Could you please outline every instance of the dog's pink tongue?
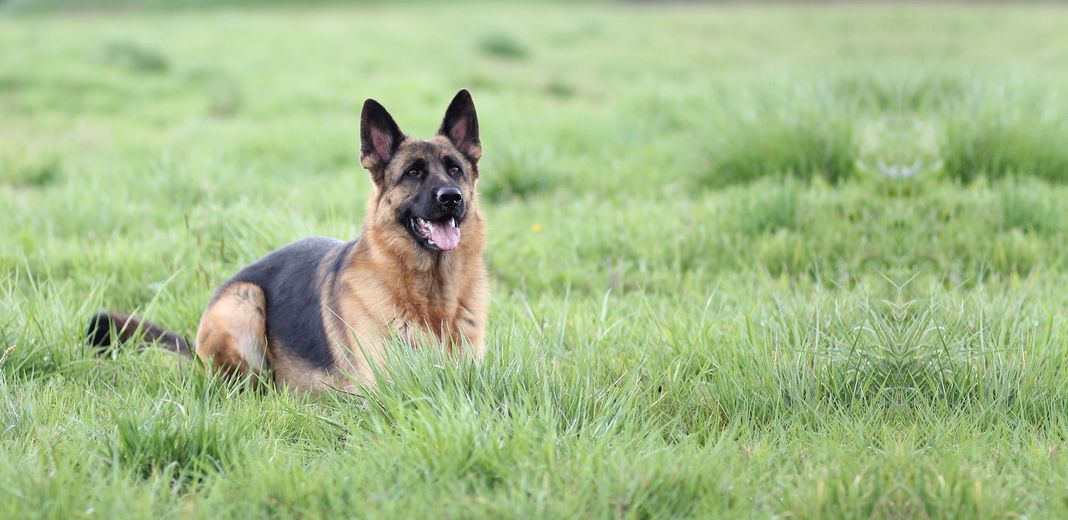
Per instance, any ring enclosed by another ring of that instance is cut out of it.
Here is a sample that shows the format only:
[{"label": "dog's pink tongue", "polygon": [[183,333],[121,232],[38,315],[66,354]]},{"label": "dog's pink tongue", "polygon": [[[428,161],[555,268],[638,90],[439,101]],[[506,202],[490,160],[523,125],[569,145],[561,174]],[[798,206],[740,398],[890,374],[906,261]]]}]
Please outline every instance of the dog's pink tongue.
[{"label": "dog's pink tongue", "polygon": [[442,222],[428,222],[430,229],[430,238],[438,248],[444,251],[450,251],[456,248],[460,241],[460,231],[459,227],[453,227],[451,221],[447,220]]}]

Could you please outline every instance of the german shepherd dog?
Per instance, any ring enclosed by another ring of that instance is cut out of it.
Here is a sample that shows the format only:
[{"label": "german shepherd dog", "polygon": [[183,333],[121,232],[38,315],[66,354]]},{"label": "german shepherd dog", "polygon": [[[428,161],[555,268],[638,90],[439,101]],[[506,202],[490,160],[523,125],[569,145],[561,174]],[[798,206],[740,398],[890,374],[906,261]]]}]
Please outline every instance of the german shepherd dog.
[{"label": "german shepherd dog", "polygon": [[304,239],[278,249],[243,269],[218,289],[202,314],[193,349],[184,338],[159,326],[126,314],[102,312],[90,319],[88,342],[100,348],[136,337],[159,344],[189,358],[195,355],[206,364],[229,376],[266,376],[285,387],[300,390],[372,388],[389,346],[398,339],[413,346],[432,344],[479,360],[485,353],[484,333],[488,303],[488,275],[483,259],[485,232],[476,192],[482,151],[475,108],[468,90],[460,90],[449,105],[437,135],[424,141],[406,136],[383,106],[371,98],[363,104],[361,119],[361,164],[370,172],[373,185],[361,236],[350,243],[322,237]]}]

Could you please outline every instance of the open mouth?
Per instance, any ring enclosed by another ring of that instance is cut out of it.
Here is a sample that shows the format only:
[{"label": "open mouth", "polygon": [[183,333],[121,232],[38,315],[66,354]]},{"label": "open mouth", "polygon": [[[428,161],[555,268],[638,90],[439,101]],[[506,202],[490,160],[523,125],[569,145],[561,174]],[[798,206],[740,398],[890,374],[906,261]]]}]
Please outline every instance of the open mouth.
[{"label": "open mouth", "polygon": [[432,249],[443,251],[450,251],[459,246],[461,232],[456,217],[449,216],[436,221],[427,220],[417,217],[412,217],[409,224],[412,231],[419,239],[423,240],[425,245]]}]

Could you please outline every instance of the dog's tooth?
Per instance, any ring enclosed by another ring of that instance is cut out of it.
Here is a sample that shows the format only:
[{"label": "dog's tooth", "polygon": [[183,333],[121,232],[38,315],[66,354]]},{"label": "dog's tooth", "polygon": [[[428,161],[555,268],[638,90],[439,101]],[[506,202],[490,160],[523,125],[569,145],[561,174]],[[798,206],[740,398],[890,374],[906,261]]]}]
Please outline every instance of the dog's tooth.
[{"label": "dog's tooth", "polygon": [[457,226],[456,219],[454,218],[450,218],[450,221],[451,227],[456,228]]}]

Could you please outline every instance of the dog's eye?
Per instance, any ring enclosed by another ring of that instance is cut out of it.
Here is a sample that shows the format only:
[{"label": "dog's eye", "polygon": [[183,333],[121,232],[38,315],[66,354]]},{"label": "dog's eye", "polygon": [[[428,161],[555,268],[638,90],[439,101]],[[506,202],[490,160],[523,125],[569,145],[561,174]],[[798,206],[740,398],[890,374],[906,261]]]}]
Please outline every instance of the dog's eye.
[{"label": "dog's eye", "polygon": [[455,166],[453,166],[448,168],[448,173],[451,175],[455,176],[460,174],[460,168]]},{"label": "dog's eye", "polygon": [[422,175],[422,171],[414,168],[409,170],[406,172],[406,176],[416,178],[421,176]]}]

